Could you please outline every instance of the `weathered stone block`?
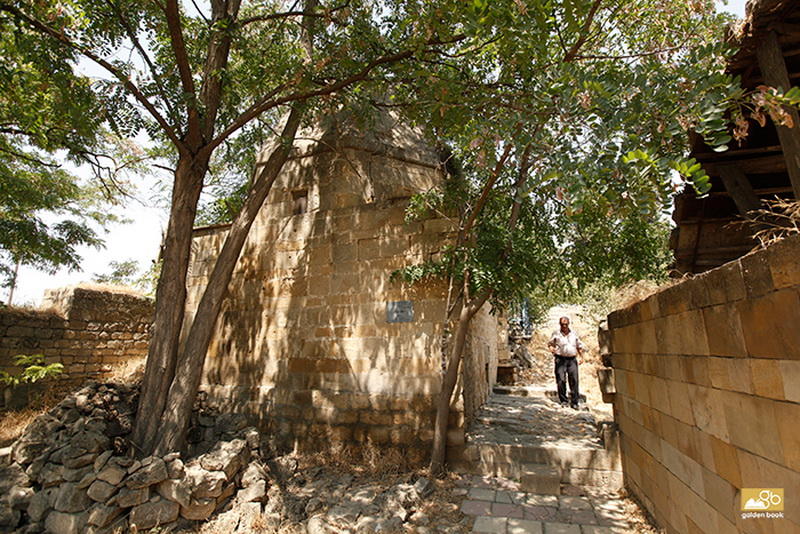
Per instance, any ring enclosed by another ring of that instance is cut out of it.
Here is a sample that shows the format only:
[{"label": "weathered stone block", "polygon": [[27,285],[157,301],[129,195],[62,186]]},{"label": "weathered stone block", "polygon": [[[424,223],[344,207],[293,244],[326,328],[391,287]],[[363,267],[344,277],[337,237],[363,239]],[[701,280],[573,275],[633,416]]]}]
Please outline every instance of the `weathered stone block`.
[{"label": "weathered stone block", "polygon": [[190,482],[193,497],[198,498],[209,498],[218,496],[222,491],[227,480],[225,473],[221,471],[208,471],[195,464],[191,464],[186,467],[186,480]]},{"label": "weathered stone block", "polygon": [[158,500],[139,505],[131,509],[129,520],[131,525],[135,525],[140,529],[148,529],[153,527],[170,523],[176,520],[178,517],[180,507],[177,503],[167,500],[158,498]]},{"label": "weathered stone block", "polygon": [[683,372],[687,382],[703,386],[711,386],[712,384],[709,371],[708,358],[703,356],[693,356],[680,359],[683,367]]},{"label": "weathered stone block", "polygon": [[657,293],[657,297],[659,302],[659,308],[661,315],[666,316],[687,312],[691,307],[691,295],[698,283],[693,280],[689,280],[666,288]]},{"label": "weathered stone block", "polygon": [[736,487],[738,488],[742,487],[742,478],[741,469],[739,465],[739,458],[736,452],[736,447],[727,442],[712,436],[711,437],[711,450],[714,457],[713,471]]},{"label": "weathered stone block", "polygon": [[189,506],[191,499],[191,488],[188,482],[183,480],[168,479],[158,484],[156,488],[157,493],[162,497],[168,500],[179,503],[182,506]]},{"label": "weathered stone block", "polygon": [[659,353],[687,355],[707,355],[709,351],[709,345],[701,310],[690,310],[664,317],[658,322],[656,335],[659,342]]},{"label": "weathered stone block", "polygon": [[800,298],[797,291],[790,289],[779,290],[760,298],[744,301],[738,304],[746,346],[750,355],[756,357],[782,359],[800,359],[800,351],[795,350],[800,344],[800,329],[796,325],[800,324]]},{"label": "weathered stone block", "polygon": [[108,465],[100,471],[97,475],[97,479],[104,481],[112,485],[116,485],[120,483],[126,474],[126,470],[116,465]]},{"label": "weathered stone block", "polygon": [[737,500],[737,489],[728,481],[707,469],[703,469],[704,494],[705,500],[721,514],[730,521],[734,521],[739,507]]},{"label": "weathered stone block", "polygon": [[46,531],[52,534],[79,534],[85,525],[87,520],[87,514],[83,513],[79,514],[69,513],[65,513],[57,511],[53,511],[46,516],[45,527]]},{"label": "weathered stone block", "polygon": [[769,256],[762,252],[755,252],[742,257],[739,261],[742,267],[742,272],[747,295],[750,299],[759,297],[773,291],[774,287],[769,262]]},{"label": "weathered stone block", "polygon": [[87,491],[88,496],[95,501],[100,502],[105,502],[117,491],[117,487],[101,480],[95,480],[89,487]]},{"label": "weathered stone block", "polygon": [[791,361],[785,360],[779,362],[779,369],[782,379],[785,399],[794,402],[800,402],[800,361]]},{"label": "weathered stone block", "polygon": [[61,512],[70,513],[81,512],[90,506],[92,502],[86,492],[75,487],[74,483],[64,483],[59,486],[54,507],[57,511]]},{"label": "weathered stone block", "polygon": [[113,501],[120,506],[126,508],[135,506],[147,502],[150,497],[150,491],[149,487],[143,487],[145,488],[131,490],[127,488],[122,488]]},{"label": "weathered stone block", "polygon": [[782,288],[800,285],[800,268],[798,268],[798,257],[800,257],[800,239],[796,236],[792,236],[784,239],[770,246],[765,253],[768,259],[771,277],[775,288]]},{"label": "weathered stone block", "polygon": [[727,425],[731,443],[736,446],[763,456],[777,462],[783,462],[784,455],[776,418],[775,409],[777,402],[756,397],[732,393],[722,395],[727,421],[736,423]]},{"label": "weathered stone block", "polygon": [[776,360],[760,359],[749,359],[751,371],[753,387],[753,391],[756,395],[781,400],[785,399],[783,378],[781,372],[780,361]]},{"label": "weathered stone block", "polygon": [[722,304],[736,301],[746,297],[746,292],[740,261],[734,261],[726,264],[704,274],[703,279],[709,292],[709,305]]},{"label": "weathered stone block", "polygon": [[655,377],[651,377],[649,390],[650,394],[650,401],[649,405],[654,408],[665,413],[671,413],[670,405],[670,401],[667,384],[663,378]]},{"label": "weathered stone block", "polygon": [[104,527],[108,525],[121,515],[124,509],[118,506],[107,506],[102,504],[98,504],[90,510],[88,518],[88,523],[98,527]]},{"label": "weathered stone block", "polygon": [[797,472],[800,472],[800,423],[800,404],[781,402],[775,402],[771,404],[774,410],[776,423],[778,428],[778,433],[784,455],[784,462],[776,461]]},{"label": "weathered stone block", "polygon": [[662,443],[662,457],[664,466],[684,483],[690,487],[693,491],[702,497],[704,496],[704,488],[702,471],[702,467],[696,462],[676,448],[667,443]]},{"label": "weathered stone block", "polygon": [[729,440],[728,420],[722,398],[723,392],[721,391],[701,386],[689,385],[688,390],[694,420],[696,425],[702,430],[725,441]]},{"label": "weathered stone block", "polygon": [[204,499],[193,499],[188,506],[180,506],[180,516],[186,519],[198,521],[208,519],[216,507],[216,499],[212,498],[208,498]]},{"label": "weathered stone block", "polygon": [[168,475],[165,463],[161,458],[155,457],[149,457],[150,462],[131,473],[125,483],[127,487],[131,489],[139,489],[157,484],[163,480],[167,479]]},{"label": "weathered stone block", "polygon": [[669,403],[670,408],[669,413],[677,419],[689,425],[695,425],[689,393],[689,386],[685,383],[670,380],[666,382],[668,391]]},{"label": "weathered stone block", "polygon": [[707,336],[710,355],[743,357],[747,355],[741,324],[736,308],[728,305],[722,305],[703,309],[703,315]]},{"label": "weathered stone block", "polygon": [[717,358],[713,357],[708,359],[709,374],[713,387],[722,389],[747,393],[752,393],[753,390],[752,377],[750,370],[750,362],[748,359],[732,358]]}]

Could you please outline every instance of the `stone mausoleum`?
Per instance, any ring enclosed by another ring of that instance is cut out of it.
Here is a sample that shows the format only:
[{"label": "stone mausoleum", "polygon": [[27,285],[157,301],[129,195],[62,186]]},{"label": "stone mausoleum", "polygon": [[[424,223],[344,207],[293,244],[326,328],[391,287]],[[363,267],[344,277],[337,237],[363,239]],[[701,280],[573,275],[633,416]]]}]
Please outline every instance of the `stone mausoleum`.
[{"label": "stone mausoleum", "polygon": [[[363,127],[338,117],[328,117],[313,131],[299,134],[293,153],[260,212],[240,256],[206,361],[202,388],[226,410],[248,413],[285,445],[316,450],[335,443],[375,444],[424,451],[433,437],[434,402],[440,390],[447,289],[441,281],[411,287],[391,280],[392,272],[406,265],[420,263],[439,252],[452,234],[453,223],[443,218],[406,223],[404,213],[411,195],[435,187],[447,178],[439,157],[420,132],[384,114]],[[465,425],[484,401],[495,379],[498,355],[497,322],[485,308],[474,320],[460,377],[458,400],[454,402],[447,441],[453,445],[463,442]],[[189,314],[195,309],[229,227],[224,225],[195,229],[189,284]]]}]

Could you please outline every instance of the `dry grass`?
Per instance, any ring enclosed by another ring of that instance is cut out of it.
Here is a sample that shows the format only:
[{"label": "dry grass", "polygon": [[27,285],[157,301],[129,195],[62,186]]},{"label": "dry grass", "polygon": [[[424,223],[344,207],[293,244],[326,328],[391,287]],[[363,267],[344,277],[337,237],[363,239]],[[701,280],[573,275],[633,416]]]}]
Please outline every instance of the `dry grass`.
[{"label": "dry grass", "polygon": [[680,277],[670,279],[660,283],[650,280],[644,280],[623,286],[613,291],[608,301],[608,307],[606,314],[618,309],[625,308],[648,297],[653,294],[666,288],[681,282],[685,279]]},{"label": "dry grass", "polygon": [[294,455],[298,462],[298,468],[303,470],[318,466],[324,466],[331,471],[373,478],[393,478],[398,475],[410,472],[421,466],[422,462],[422,453],[419,454],[420,458],[416,458],[408,452],[402,453],[397,449],[393,448],[386,449],[371,443],[359,446],[335,442],[328,450],[317,452],[298,452]]},{"label": "dry grass", "polygon": [[19,437],[27,426],[37,417],[47,411],[49,407],[37,409],[27,408],[17,411],[10,411],[5,413],[0,416],[0,446],[7,446]]},{"label": "dry grass", "polygon": [[750,217],[746,222],[756,230],[754,236],[759,242],[759,246],[755,250],[766,247],[786,237],[800,233],[800,201],[794,200],[786,200],[777,198],[773,200],[764,200],[765,208],[749,212]]},{"label": "dry grass", "polygon": [[[0,446],[6,446],[18,439],[28,425],[37,417],[47,412],[71,392],[80,388],[80,386],[61,384],[57,381],[51,381],[37,393],[29,402],[28,406],[20,410],[8,410],[0,413]],[[144,370],[144,357],[132,359],[118,364],[109,366],[109,370],[98,378],[105,380],[130,384],[141,378]]]},{"label": "dry grass", "polygon": [[133,287],[110,284],[104,284],[92,282],[82,282],[72,287],[91,290],[114,293],[125,294],[143,297],[145,296],[143,292]]}]

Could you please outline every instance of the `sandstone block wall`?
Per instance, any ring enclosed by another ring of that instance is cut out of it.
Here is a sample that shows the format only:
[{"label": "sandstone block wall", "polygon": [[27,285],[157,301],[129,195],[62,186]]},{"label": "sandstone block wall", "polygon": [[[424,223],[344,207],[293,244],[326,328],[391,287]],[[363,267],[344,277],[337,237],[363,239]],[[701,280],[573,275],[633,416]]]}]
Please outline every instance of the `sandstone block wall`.
[{"label": "sandstone block wall", "polygon": [[[243,248],[205,365],[203,388],[226,409],[248,413],[289,446],[320,448],[335,442],[371,443],[408,448],[432,440],[434,398],[440,390],[441,346],[447,289],[440,283],[426,283],[410,287],[391,280],[392,271],[437,256],[454,228],[448,220],[436,219],[405,223],[405,210],[410,194],[431,188],[443,179],[437,155],[424,146],[408,142],[409,132],[399,139],[397,126],[374,138],[340,135],[321,145],[301,145],[274,186]],[[464,414],[487,395],[497,349],[493,318],[475,320],[469,361],[462,380],[480,386],[458,402],[451,422],[455,428],[464,424]],[[196,230],[189,287],[189,315],[196,307],[226,233],[226,226]],[[409,322],[390,322],[388,306],[401,302],[414,308]],[[452,440],[463,440],[463,432],[455,431]]]},{"label": "sandstone block wall", "polygon": [[18,373],[19,369],[13,365],[13,357],[18,354],[43,354],[47,363],[61,362],[64,366],[62,379],[77,383],[110,370],[109,366],[146,355],[154,305],[152,299],[130,294],[74,287],[47,291],[42,307],[48,311],[33,311],[10,308],[0,310],[0,369],[12,374]]},{"label": "sandstone block wall", "polygon": [[[668,288],[609,316],[616,387],[614,410],[622,435],[622,456],[626,483],[668,532],[744,533],[779,533],[800,532],[800,412],[800,235]],[[786,488],[784,519],[742,518],[740,499],[741,488],[776,488]]]}]

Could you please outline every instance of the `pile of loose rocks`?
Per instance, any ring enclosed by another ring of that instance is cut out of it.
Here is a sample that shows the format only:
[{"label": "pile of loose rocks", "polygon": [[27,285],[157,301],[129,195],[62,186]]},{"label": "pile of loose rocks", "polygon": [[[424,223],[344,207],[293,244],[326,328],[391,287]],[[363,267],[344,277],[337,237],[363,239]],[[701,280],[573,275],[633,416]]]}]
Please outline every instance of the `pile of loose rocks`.
[{"label": "pile of loose rocks", "polygon": [[198,409],[192,416],[195,426],[190,434],[196,437],[192,448],[206,451],[184,462],[179,453],[136,460],[128,449],[127,435],[131,430],[138,394],[136,387],[113,383],[99,384],[94,383],[69,396],[49,412],[38,417],[11,448],[0,471],[0,531],[27,533],[49,532],[55,534],[95,533],[146,529],[167,525],[179,526],[206,519],[232,501],[251,502],[263,500],[267,493],[265,472],[258,461],[260,434],[234,417],[215,417]]}]

